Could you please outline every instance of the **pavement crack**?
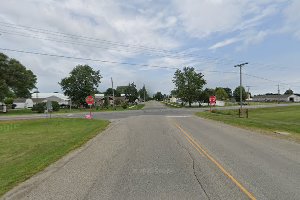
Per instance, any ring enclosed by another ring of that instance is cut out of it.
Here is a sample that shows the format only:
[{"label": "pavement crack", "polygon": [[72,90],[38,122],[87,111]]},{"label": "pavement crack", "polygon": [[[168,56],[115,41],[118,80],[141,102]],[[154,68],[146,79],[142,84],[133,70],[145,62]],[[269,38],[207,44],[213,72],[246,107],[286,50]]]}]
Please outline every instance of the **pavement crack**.
[{"label": "pavement crack", "polygon": [[203,185],[199,179],[196,173],[195,166],[195,160],[191,153],[188,149],[188,148],[181,144],[178,140],[173,134],[172,136],[175,141],[176,141],[177,145],[178,145],[187,152],[189,156],[192,161],[192,165],[193,173],[201,189],[202,189],[208,200],[210,200],[210,198]]}]

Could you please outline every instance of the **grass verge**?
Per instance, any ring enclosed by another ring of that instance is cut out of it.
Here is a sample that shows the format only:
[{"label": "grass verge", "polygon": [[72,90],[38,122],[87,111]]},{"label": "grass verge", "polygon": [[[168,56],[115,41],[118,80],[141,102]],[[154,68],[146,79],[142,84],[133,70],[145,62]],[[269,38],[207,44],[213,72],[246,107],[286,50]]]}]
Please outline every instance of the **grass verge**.
[{"label": "grass verge", "polygon": [[254,109],[249,109],[249,118],[239,118],[237,110],[217,110],[214,112],[202,112],[196,113],[196,115],[202,117],[214,120],[219,121],[232,125],[240,127],[268,132],[274,132],[276,131],[287,132],[291,134],[290,136],[300,142],[300,106],[287,106],[285,107],[264,108]]},{"label": "grass verge", "polygon": [[70,119],[63,119],[58,118],[54,119],[42,119],[36,120],[10,121],[0,122],[0,197],[19,183],[24,181],[54,162],[72,150],[80,146],[105,129],[109,123],[108,121],[100,120]]},{"label": "grass verge", "polygon": [[[98,109],[94,108],[91,109],[92,112],[105,112],[118,111],[135,110],[139,110],[143,108],[144,106],[144,104],[140,104],[132,106],[129,108],[125,109],[120,106],[116,106],[115,109],[113,107],[103,108]],[[2,113],[0,110],[0,116],[15,116],[22,115],[39,114],[44,114],[42,113],[33,112],[31,109],[12,109],[7,112],[8,113]],[[88,112],[91,110],[87,108],[85,109],[72,109],[70,112],[70,109],[60,109],[59,111],[53,112],[51,113],[53,114],[64,113],[77,113]]]}]

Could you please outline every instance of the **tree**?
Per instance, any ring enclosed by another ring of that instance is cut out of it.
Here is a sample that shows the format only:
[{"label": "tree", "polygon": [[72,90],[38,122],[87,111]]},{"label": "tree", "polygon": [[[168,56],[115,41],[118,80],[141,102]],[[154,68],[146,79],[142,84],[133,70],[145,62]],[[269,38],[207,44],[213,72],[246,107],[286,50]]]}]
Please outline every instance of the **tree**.
[{"label": "tree", "polygon": [[116,91],[121,94],[125,94],[125,92],[128,86],[117,86]]},{"label": "tree", "polygon": [[133,103],[138,97],[138,92],[136,88],[136,84],[135,86],[134,82],[130,83],[129,84],[125,89],[125,94],[129,101],[129,102]]},{"label": "tree", "polygon": [[118,91],[114,89],[114,91],[112,88],[108,88],[104,94],[106,95],[104,96],[113,96],[113,90],[114,92],[114,96],[116,97],[120,97],[121,95]]},{"label": "tree", "polygon": [[172,97],[176,97],[178,92],[177,90],[172,90],[170,94]]},{"label": "tree", "polygon": [[230,88],[226,87],[227,88],[223,88],[227,94],[229,99],[231,99],[233,95],[232,94],[232,90]]},{"label": "tree", "polygon": [[148,92],[147,91],[144,85],[143,88],[142,88],[138,91],[139,97],[143,99],[144,101],[144,97],[145,95],[145,100],[146,102],[149,98]]},{"label": "tree", "polygon": [[[233,95],[236,101],[239,102],[240,102],[240,86],[238,87],[234,90]],[[244,87],[242,87],[242,101],[245,101],[247,97],[247,94]]]},{"label": "tree", "polygon": [[283,93],[286,95],[290,95],[294,94],[293,90],[289,89],[285,91],[287,92]]},{"label": "tree", "polygon": [[177,97],[181,98],[183,101],[188,102],[190,107],[193,102],[196,101],[199,94],[202,90],[204,84],[205,86],[206,82],[203,77],[205,76],[201,73],[196,73],[193,67],[184,67],[182,71],[178,69],[175,73],[174,76],[173,81],[175,84],[175,89],[177,92]]},{"label": "tree", "polygon": [[158,101],[162,101],[164,98],[163,94],[161,92],[157,92],[154,96],[154,99]]},{"label": "tree", "polygon": [[100,81],[102,77],[99,70],[95,71],[89,66],[87,65],[78,65],[71,71],[69,76],[61,80],[60,84],[65,95],[69,96],[74,104],[80,105],[81,104],[85,104],[85,98],[90,95],[94,95],[97,91],[97,87],[99,86]]},{"label": "tree", "polygon": [[200,102],[209,103],[209,98],[210,96],[214,96],[215,94],[215,90],[211,88],[206,88],[205,90],[200,92],[199,94],[198,92],[198,97],[197,99],[200,104]]},{"label": "tree", "polygon": [[35,76],[31,70],[29,70],[18,61],[15,59],[10,59],[9,57],[2,53],[0,53],[0,101],[1,101],[6,97],[15,97],[26,98],[30,97],[31,93],[29,92],[35,87],[37,80],[36,76]]},{"label": "tree", "polygon": [[224,88],[216,88],[215,91],[215,93],[217,100],[224,100],[228,99],[228,95]]}]

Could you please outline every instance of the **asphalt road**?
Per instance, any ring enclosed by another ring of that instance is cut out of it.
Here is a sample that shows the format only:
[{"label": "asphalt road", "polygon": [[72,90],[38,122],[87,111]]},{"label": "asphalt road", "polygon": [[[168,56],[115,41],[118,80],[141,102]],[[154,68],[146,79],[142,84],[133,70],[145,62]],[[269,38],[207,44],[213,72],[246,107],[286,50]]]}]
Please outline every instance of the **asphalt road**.
[{"label": "asphalt road", "polygon": [[113,119],[110,128],[90,141],[83,147],[73,152],[49,167],[43,172],[23,183],[5,195],[4,199],[143,199],[272,199],[300,199],[300,144],[252,132],[207,120],[193,116],[191,111],[180,112],[181,109],[169,109],[156,102],[151,102],[141,111],[101,114],[95,114],[95,118],[105,118]]}]

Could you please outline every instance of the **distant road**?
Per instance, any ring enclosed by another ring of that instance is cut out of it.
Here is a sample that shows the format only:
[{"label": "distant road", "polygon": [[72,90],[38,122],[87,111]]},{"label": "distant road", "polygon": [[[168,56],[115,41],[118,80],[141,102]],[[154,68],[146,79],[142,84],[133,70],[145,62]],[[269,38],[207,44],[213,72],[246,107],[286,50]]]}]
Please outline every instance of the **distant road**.
[{"label": "distant road", "polygon": [[196,117],[187,109],[170,109],[157,102],[149,102],[143,111],[108,113],[97,113],[94,117],[114,119],[109,129],[97,136],[81,149],[72,153],[55,164],[47,168],[44,172],[33,178],[6,194],[5,198],[12,199],[117,199],[238,199],[300,199],[300,145],[289,141],[283,140]]}]

